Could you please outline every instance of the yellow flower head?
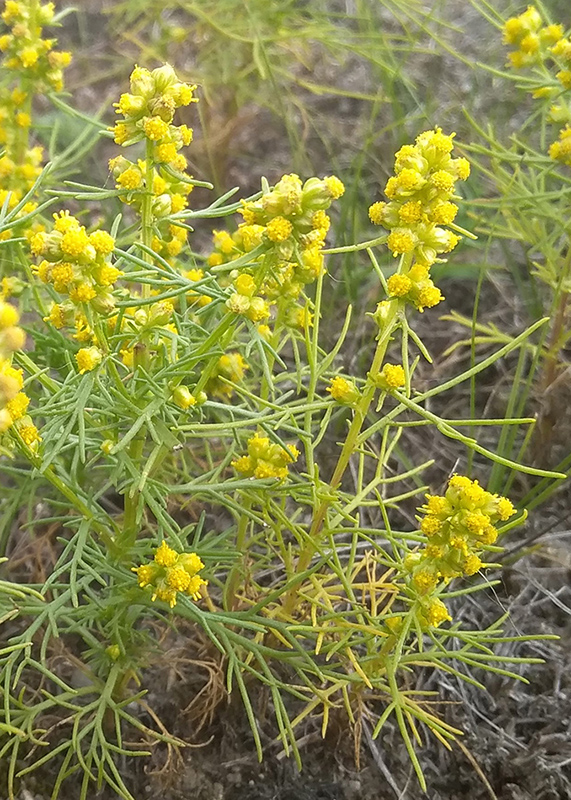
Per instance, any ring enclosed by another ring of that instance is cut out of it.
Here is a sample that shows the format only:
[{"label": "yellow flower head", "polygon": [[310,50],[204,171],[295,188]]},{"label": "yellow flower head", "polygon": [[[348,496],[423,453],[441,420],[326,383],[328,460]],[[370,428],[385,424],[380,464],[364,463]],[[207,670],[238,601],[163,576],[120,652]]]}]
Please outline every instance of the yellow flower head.
[{"label": "yellow flower head", "polygon": [[41,437],[37,428],[33,423],[27,423],[18,428],[18,433],[26,445],[30,448],[32,448],[41,441]]},{"label": "yellow flower head", "polygon": [[437,575],[429,570],[423,569],[419,569],[413,576],[413,582],[417,589],[423,594],[427,593],[434,589],[438,581]]},{"label": "yellow flower head", "polygon": [[442,521],[434,516],[425,516],[421,522],[420,527],[421,531],[430,537],[435,535],[441,530],[442,526]]},{"label": "yellow flower head", "polygon": [[187,571],[181,566],[176,565],[169,568],[166,575],[166,582],[170,589],[172,589],[176,592],[182,592],[187,589],[191,579],[191,577]]},{"label": "yellow flower head", "polygon": [[162,567],[171,567],[175,564],[178,555],[176,551],[169,547],[164,539],[155,552],[154,561]]},{"label": "yellow flower head", "polygon": [[90,243],[88,235],[83,227],[77,228],[69,228],[62,237],[60,246],[63,253],[68,256],[81,256]]},{"label": "yellow flower head", "polygon": [[14,326],[19,322],[19,314],[16,308],[10,304],[0,301],[0,330],[5,330]]},{"label": "yellow flower head", "polygon": [[428,285],[421,288],[420,289],[417,296],[414,300],[416,306],[421,313],[424,308],[432,308],[441,302],[444,298],[444,297],[439,289],[433,285]]},{"label": "yellow flower head", "polygon": [[146,136],[153,141],[157,141],[166,137],[169,131],[169,124],[160,118],[155,116],[146,118],[143,123],[143,129]]},{"label": "yellow flower head", "polygon": [[390,276],[387,282],[388,293],[390,297],[405,297],[412,288],[412,281],[405,275],[395,274]]},{"label": "yellow flower head", "polygon": [[292,223],[282,216],[278,216],[269,221],[266,227],[266,235],[272,242],[279,243],[288,239],[292,232],[293,228]]},{"label": "yellow flower head", "polygon": [[508,519],[515,513],[515,509],[513,505],[510,500],[504,497],[497,497],[496,500],[497,512],[500,520],[504,521]]},{"label": "yellow flower head", "polygon": [[78,351],[75,356],[79,369],[80,374],[91,371],[101,363],[102,357],[101,351],[97,347],[93,346],[88,348],[83,348]]},{"label": "yellow flower head", "polygon": [[115,245],[115,240],[109,233],[103,230],[98,230],[90,234],[89,239],[90,243],[100,255],[108,255],[112,253]]},{"label": "yellow flower head", "polygon": [[340,198],[345,192],[345,187],[341,180],[334,176],[330,176],[323,179],[326,186],[333,200]]},{"label": "yellow flower head", "polygon": [[340,403],[350,405],[355,403],[360,397],[359,391],[353,382],[340,376],[335,376],[331,381],[330,385],[327,389],[333,399]]},{"label": "yellow flower head", "polygon": [[405,373],[403,367],[400,365],[385,364],[379,376],[379,381],[381,385],[388,389],[397,389],[403,387],[405,384]]},{"label": "yellow flower head", "polygon": [[413,251],[416,244],[416,240],[412,232],[404,228],[402,229],[393,229],[388,237],[387,243],[394,256],[405,253],[409,253]]},{"label": "yellow flower head", "polygon": [[452,618],[443,602],[437,598],[430,598],[423,607],[423,613],[429,626],[438,627],[443,621],[451,621]]},{"label": "yellow flower head", "polygon": [[382,225],[384,220],[384,212],[387,205],[385,202],[376,202],[370,206],[369,211],[369,217],[372,223],[378,225]]},{"label": "yellow flower head", "polygon": [[472,553],[466,557],[464,567],[464,571],[467,576],[475,575],[484,565],[480,558],[476,554]]}]

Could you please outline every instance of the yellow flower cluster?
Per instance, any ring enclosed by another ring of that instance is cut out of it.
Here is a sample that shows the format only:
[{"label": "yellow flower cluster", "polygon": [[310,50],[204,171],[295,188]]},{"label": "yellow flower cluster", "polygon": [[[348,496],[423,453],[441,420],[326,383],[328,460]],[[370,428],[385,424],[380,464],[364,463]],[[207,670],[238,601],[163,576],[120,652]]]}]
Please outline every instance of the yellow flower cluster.
[{"label": "yellow flower cluster", "polygon": [[53,2],[42,5],[36,0],[6,0],[2,18],[5,24],[11,28],[11,32],[0,36],[0,50],[5,53],[4,65],[7,69],[17,71],[24,77],[28,85],[32,84],[36,92],[48,89],[61,91],[63,87],[63,69],[68,66],[71,60],[71,54],[67,52],[60,52],[53,50],[55,39],[42,39],[42,28],[52,22],[55,10]]},{"label": "yellow flower cluster", "polygon": [[30,246],[33,254],[43,259],[35,270],[41,281],[52,285],[56,292],[68,297],[70,302],[53,305],[48,319],[57,329],[73,323],[76,327],[76,338],[80,341],[89,341],[93,336],[86,319],[84,309],[88,305],[98,313],[109,313],[114,308],[113,285],[122,274],[111,262],[110,258],[115,244],[113,237],[105,231],[97,230],[89,234],[76,218],[64,211],[54,214],[54,226],[52,232],[39,231],[31,237]]},{"label": "yellow flower cluster", "polygon": [[[117,113],[124,118],[112,128],[116,144],[128,146],[143,140],[147,142],[147,159],[131,162],[121,156],[110,161],[110,168],[116,180],[117,188],[123,190],[121,197],[123,201],[140,209],[146,194],[152,192],[152,212],[156,222],[187,207],[187,196],[193,188],[190,176],[186,175],[187,159],[178,151],[192,143],[193,130],[185,125],[175,125],[173,121],[176,110],[197,101],[193,94],[196,87],[180,81],[171,65],[166,64],[152,71],[136,66],[130,77],[130,93],[124,93],[115,105]],[[153,250],[169,261],[180,253],[186,240],[186,228],[169,222],[155,227],[157,231],[152,242]]]},{"label": "yellow flower cluster", "polygon": [[464,476],[456,475],[450,479],[445,495],[441,496],[426,495],[427,503],[419,509],[424,514],[419,527],[429,541],[420,552],[409,555],[405,561],[405,567],[411,573],[413,586],[422,595],[433,591],[441,578],[446,581],[462,575],[473,575],[483,567],[479,554],[495,542],[498,534],[495,523],[509,519],[516,511],[509,499],[489,493],[479,483]]},{"label": "yellow flower cluster", "polygon": [[234,392],[233,388],[227,381],[236,384],[243,380],[245,373],[250,367],[239,352],[231,352],[223,354],[219,359],[215,369],[208,381],[206,388],[208,394],[217,397],[224,399],[230,398]]},{"label": "yellow flower cluster", "polygon": [[247,443],[248,455],[243,456],[232,462],[232,466],[239,472],[248,477],[254,477],[258,479],[273,478],[285,479],[288,474],[288,465],[297,460],[299,452],[294,445],[288,445],[284,448],[279,443],[271,442],[269,438],[256,434]]},{"label": "yellow flower cluster", "polygon": [[[244,202],[241,211],[244,221],[233,236],[223,231],[214,231],[214,251],[209,260],[210,266],[217,266],[235,259],[264,243],[267,249],[273,249],[284,266],[289,264],[298,266],[307,276],[285,275],[286,284],[290,284],[298,278],[299,287],[294,293],[298,296],[304,283],[312,281],[321,274],[323,267],[323,258],[320,251],[330,226],[330,219],[326,213],[332,202],[344,193],[344,185],[337,177],[311,178],[303,183],[297,174],[289,174],[282,177],[274,187],[265,191],[258,201]],[[282,292],[282,275],[275,277],[275,291]]]},{"label": "yellow flower cluster", "polygon": [[25,338],[24,331],[18,326],[19,316],[17,309],[13,306],[0,300],[0,433],[4,433],[13,426],[18,432],[24,443],[30,447],[35,447],[41,438],[36,427],[32,422],[31,418],[26,414],[30,399],[23,391],[23,371],[12,366],[11,359],[13,353],[24,346]]},{"label": "yellow flower cluster", "polygon": [[508,56],[510,66],[517,69],[539,63],[551,55],[554,46],[563,39],[564,30],[562,25],[556,24],[544,25],[540,14],[534,6],[528,6],[527,10],[519,16],[510,18],[505,22],[503,30],[503,40],[505,44],[515,48]]},{"label": "yellow flower cluster", "polygon": [[246,253],[250,252],[263,243],[263,226],[246,225],[245,223],[240,225],[235,232],[231,234],[224,230],[212,230],[213,251],[208,258],[207,262],[210,267],[215,267],[230,262],[239,258]]},{"label": "yellow flower cluster", "polygon": [[197,601],[201,595],[203,588],[209,583],[197,574],[205,567],[202,561],[196,553],[180,553],[169,547],[164,540],[155,552],[153,562],[131,569],[136,573],[139,585],[142,589],[150,585],[152,592],[151,599],[165,601],[173,608],[177,601],[177,594],[181,593]]},{"label": "yellow flower cluster", "polygon": [[[63,87],[63,70],[71,60],[70,54],[53,50],[55,39],[42,39],[42,27],[52,21],[54,14],[54,3],[42,5],[36,0],[7,1],[1,18],[12,31],[0,35],[0,50],[4,54],[2,64],[6,79],[0,91],[0,143],[3,153],[0,159],[0,206],[6,203],[9,210],[13,210],[32,187],[42,170],[43,148],[39,146],[30,146],[29,137],[33,95],[45,93],[48,88],[60,91]],[[33,211],[37,204],[30,201],[17,213],[19,218]],[[10,239],[12,232],[7,230],[0,234],[0,239]],[[36,231],[40,226],[36,222],[33,227]]]},{"label": "yellow flower cluster", "polygon": [[[344,193],[344,186],[338,178],[331,176],[322,179],[312,178],[303,183],[297,175],[291,174],[282,177],[274,187],[266,189],[258,201],[244,202],[241,211],[244,221],[233,234],[217,230],[213,232],[214,250],[207,261],[212,268],[230,262],[259,247],[264,248],[261,257],[272,255],[271,268],[266,271],[256,296],[268,303],[265,308],[256,300],[253,305],[264,311],[264,316],[258,316],[256,308],[252,314],[260,320],[269,316],[269,306],[279,303],[282,321],[291,326],[304,328],[311,325],[311,314],[307,307],[296,305],[305,285],[314,282],[324,271],[323,245],[330,226],[330,219],[326,212],[330,205]],[[231,300],[230,309],[234,305],[246,303],[236,298]]]},{"label": "yellow flower cluster", "polygon": [[242,315],[254,322],[260,322],[266,319],[270,316],[270,308],[269,303],[260,296],[256,294],[256,285],[252,276],[245,273],[238,275],[234,282],[235,292],[230,296],[226,302],[227,308],[234,313]]},{"label": "yellow flower cluster", "polygon": [[284,175],[273,188],[264,192],[259,200],[251,202],[245,202],[241,211],[245,225],[261,226],[263,239],[270,245],[277,245],[280,256],[285,260],[291,259],[296,245],[304,249],[322,247],[330,224],[329,218],[325,212],[333,201],[341,197],[345,190],[342,182],[334,176],[323,178],[311,178],[302,184],[301,178],[294,174]]},{"label": "yellow flower cluster", "polygon": [[444,298],[431,280],[429,269],[438,260],[438,256],[453,251],[461,238],[447,227],[453,225],[458,210],[453,200],[456,180],[466,180],[470,173],[469,161],[451,156],[454,134],[446,135],[438,129],[420,133],[414,145],[404,145],[395,155],[395,174],[386,182],[385,193],[390,202],[376,202],[368,209],[371,221],[390,230],[387,243],[394,256],[410,253],[414,258],[413,266],[407,273],[392,275],[388,282],[389,296],[406,299],[421,311],[426,307],[433,307]]},{"label": "yellow flower cluster", "polygon": [[[148,146],[146,160],[131,162],[121,156],[110,161],[109,165],[117,183],[117,188],[123,190],[121,200],[140,209],[146,192],[152,192],[152,212],[156,222],[187,208],[187,197],[192,190],[191,178],[185,172],[188,163],[180,150],[192,142],[192,129],[185,125],[173,125],[176,109],[198,102],[194,94],[196,87],[180,81],[169,63],[151,71],[142,67],[135,67],[130,78],[130,92],[123,94],[115,104],[117,112],[124,118],[112,128],[116,143],[125,146],[145,140]],[[167,222],[156,226],[156,232],[151,245],[154,251],[167,260],[173,259],[180,253],[186,241],[186,228]]]},{"label": "yellow flower cluster", "polygon": [[121,94],[119,102],[115,104],[117,113],[123,117],[122,121],[116,123],[113,130],[116,143],[122,145],[130,145],[145,139],[153,144],[153,162],[164,163],[181,172],[186,168],[186,160],[177,153],[183,146],[187,146],[192,141],[192,130],[185,125],[177,126],[173,124],[174,115],[177,109],[198,100],[192,95],[196,87],[179,81],[174,70],[168,63],[152,71],[141,67],[135,67],[130,77],[130,93]]},{"label": "yellow flower cluster", "polygon": [[410,302],[422,313],[426,307],[431,308],[441,302],[444,298],[439,288],[435,286],[430,276],[429,267],[423,264],[416,263],[404,274],[396,273],[387,279],[387,287],[389,296],[405,299]]},{"label": "yellow flower cluster", "polygon": [[539,11],[534,6],[529,6],[526,11],[517,17],[509,18],[504,25],[504,43],[516,48],[509,56],[509,65],[514,68],[530,67],[540,64],[546,69],[554,71],[554,80],[533,90],[533,97],[550,100],[556,97],[557,101],[550,109],[550,120],[558,124],[564,123],[557,140],[550,145],[549,156],[553,159],[571,167],[571,105],[565,93],[571,90],[571,37],[565,37],[563,25],[559,24],[544,25]]},{"label": "yellow flower cluster", "polygon": [[[152,171],[152,197],[151,208],[157,232],[153,237],[151,244],[154,251],[167,260],[175,258],[181,251],[186,241],[187,233],[185,228],[163,219],[170,215],[184,210],[188,204],[187,198],[193,188],[192,184],[158,164]],[[140,214],[146,193],[145,181],[147,172],[147,163],[144,159],[133,163],[121,155],[109,160],[109,168],[116,181],[116,187],[122,191],[120,197],[123,202],[134,207]]]}]

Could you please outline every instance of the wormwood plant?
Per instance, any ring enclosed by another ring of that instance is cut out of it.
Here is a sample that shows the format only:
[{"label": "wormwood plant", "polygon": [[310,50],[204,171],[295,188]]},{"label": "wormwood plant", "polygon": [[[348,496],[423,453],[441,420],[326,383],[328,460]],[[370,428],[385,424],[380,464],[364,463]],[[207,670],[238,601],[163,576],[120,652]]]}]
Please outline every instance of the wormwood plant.
[{"label": "wormwood plant", "polygon": [[[34,538],[52,530],[54,559],[42,578],[13,563],[15,582],[0,582],[0,618],[5,644],[0,651],[0,752],[10,798],[27,775],[41,768],[55,798],[71,778],[83,799],[103,783],[130,799],[125,757],[146,756],[161,742],[170,758],[184,743],[145,701],[145,667],[163,662],[162,633],[168,628],[200,637],[225,670],[227,692],[239,692],[260,759],[265,704],[274,712],[273,734],[300,763],[296,731],[318,717],[324,735],[333,714],[357,735],[365,718],[376,736],[395,721],[423,789],[426,784],[417,750],[429,732],[448,748],[459,732],[439,714],[435,693],[413,689],[412,677],[419,668],[447,671],[478,686],[477,667],[521,680],[516,665],[538,659],[495,654],[496,643],[523,639],[504,630],[505,616],[483,631],[462,627],[461,598],[491,585],[483,573],[501,551],[501,537],[525,520],[525,510],[458,473],[436,494],[422,478],[433,461],[405,455],[408,427],[430,425],[466,452],[480,455],[482,476],[489,461],[544,479],[562,476],[504,458],[461,431],[476,425],[531,425],[532,419],[443,419],[427,403],[527,344],[541,320],[459,375],[421,392],[414,388],[417,364],[431,356],[415,330],[415,316],[444,300],[429,271],[469,233],[455,226],[457,181],[469,178],[469,162],[452,156],[454,136],[427,130],[398,152],[383,200],[372,203],[370,218],[391,232],[347,248],[325,248],[330,208],[345,190],[336,176],[303,180],[291,173],[253,197],[234,202],[235,190],[197,211],[188,204],[193,186],[182,151],[193,137],[180,115],[192,112],[196,88],[180,81],[169,64],[151,71],[138,66],[115,107],[120,118],[110,131],[119,152],[109,163],[115,189],[69,183],[57,192],[58,208],[50,224],[30,236],[27,281],[19,303],[26,315],[27,345],[24,349],[12,305],[0,307],[4,380],[0,387],[11,423],[5,426],[2,479],[12,492],[3,501],[4,531],[12,521]],[[346,374],[340,367],[352,309],[338,321],[338,341],[329,351],[319,342],[323,305],[337,253],[366,250],[379,281],[379,302],[370,315],[371,362],[365,375]],[[213,253],[201,257],[186,240],[197,220],[217,218]],[[34,435],[24,435],[10,405],[23,387]],[[124,206],[108,232],[98,223],[98,214],[118,201]],[[14,235],[30,221],[9,219]]]}]

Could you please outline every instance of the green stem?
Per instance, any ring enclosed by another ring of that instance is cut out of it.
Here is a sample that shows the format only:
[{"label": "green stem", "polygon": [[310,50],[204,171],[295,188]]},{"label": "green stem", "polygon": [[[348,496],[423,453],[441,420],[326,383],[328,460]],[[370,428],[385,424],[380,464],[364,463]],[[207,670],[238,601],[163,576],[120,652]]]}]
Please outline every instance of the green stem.
[{"label": "green stem", "polygon": [[[142,242],[147,248],[151,248],[153,236],[153,215],[152,211],[153,193],[153,188],[155,173],[153,155],[153,146],[151,141],[147,139],[146,148],[145,173],[144,184],[145,182],[145,191],[141,208],[142,238]],[[151,285],[143,283],[142,286],[142,294],[145,299],[149,298],[151,293]],[[152,258],[148,252],[144,251],[142,258],[146,262],[152,267],[153,263]]]},{"label": "green stem", "polygon": [[247,512],[251,509],[251,499],[244,497],[243,502],[244,513],[240,517],[238,525],[236,540],[236,549],[242,556],[238,563],[234,564],[229,574],[225,590],[225,602],[224,606],[226,610],[233,611],[236,607],[236,592],[238,588],[242,572],[245,571],[246,561],[248,555],[247,536],[250,519]]},{"label": "green stem", "polygon": [[381,236],[355,245],[351,245],[334,248],[324,249],[322,254],[333,254],[353,252],[364,250],[386,243],[389,234],[385,234]]},{"label": "green stem", "polygon": [[[122,528],[116,539],[116,546],[120,558],[128,560],[136,541],[139,524],[139,511],[141,492],[134,481],[125,494],[123,523]],[[146,148],[145,175],[145,191],[141,208],[141,224],[142,242],[147,248],[151,248],[153,233],[153,215],[152,211],[153,191],[153,186],[155,174],[152,142],[147,139]],[[146,426],[142,426],[140,434],[133,440],[128,449],[128,457],[136,464],[141,463],[147,438]],[[147,349],[146,345],[141,344],[139,352],[135,355],[135,372],[137,363],[146,364]],[[149,284],[142,283],[142,299],[148,299],[151,295],[151,288]],[[145,262],[153,267],[153,258],[148,252],[144,251],[142,257]]]},{"label": "green stem", "polygon": [[314,473],[314,448],[311,436],[311,431],[313,424],[313,415],[311,407],[314,402],[319,372],[318,346],[322,296],[324,274],[322,272],[317,280],[314,309],[314,325],[311,338],[308,349],[308,359],[310,366],[310,378],[307,393],[307,398],[308,408],[305,414],[304,421],[304,430],[307,436],[306,453],[307,470],[312,476]]},{"label": "green stem", "polygon": [[[401,302],[397,299],[392,299],[390,303],[387,317],[380,335],[369,373],[369,378],[361,397],[355,408],[354,416],[330,482],[331,489],[335,490],[340,484],[351,457],[359,445],[358,438],[376,392],[375,379],[381,371],[386,352],[394,331]],[[308,567],[317,548],[321,530],[326,515],[332,499],[328,498],[321,502],[313,518],[312,523],[306,543],[300,554],[296,567],[296,574],[304,572]],[[284,611],[290,614],[296,601],[295,592],[291,591],[286,597],[284,603]],[[405,272],[410,268],[412,261],[412,254],[403,256],[400,267],[398,272]]]}]

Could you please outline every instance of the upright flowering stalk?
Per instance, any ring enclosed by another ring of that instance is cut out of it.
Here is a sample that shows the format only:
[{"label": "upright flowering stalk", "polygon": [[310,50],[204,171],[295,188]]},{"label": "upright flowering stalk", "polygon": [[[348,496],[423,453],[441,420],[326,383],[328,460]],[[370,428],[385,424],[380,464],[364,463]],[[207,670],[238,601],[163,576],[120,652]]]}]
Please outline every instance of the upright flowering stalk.
[{"label": "upright flowering stalk", "polygon": [[[329,388],[333,400],[353,407],[353,419],[329,484],[333,490],[338,489],[352,456],[358,448],[361,430],[377,391],[381,392],[378,409],[387,395],[406,387],[405,369],[400,364],[383,364],[387,349],[399,325],[399,315],[406,313],[406,307],[411,305],[419,311],[436,305],[443,299],[439,289],[435,287],[430,277],[430,268],[442,255],[454,249],[461,238],[451,227],[461,231],[453,224],[458,209],[453,201],[456,181],[469,177],[470,167],[467,159],[451,157],[454,135],[444,135],[440,129],[420,133],[414,145],[404,145],[395,156],[395,175],[388,180],[385,190],[388,202],[376,202],[369,210],[370,220],[389,229],[387,244],[393,255],[401,257],[399,270],[387,280],[389,299],[379,303],[375,316],[379,329],[376,349],[364,388],[360,392],[351,380],[334,378]],[[297,572],[305,571],[310,563],[331,502],[326,499],[321,502],[315,511],[306,545],[298,559]],[[289,593],[284,604],[287,613],[291,613],[295,601],[293,593]]]},{"label": "upright flowering stalk", "polygon": [[179,81],[172,67],[166,64],[152,71],[137,66],[133,71],[130,80],[130,92],[122,95],[116,105],[117,112],[122,118],[112,129],[115,141],[124,148],[144,140],[146,147],[146,159],[131,161],[121,155],[111,160],[109,165],[116,182],[117,188],[122,190],[121,199],[141,214],[143,243],[167,259],[173,258],[179,254],[186,240],[186,229],[165,219],[187,208],[187,197],[193,187],[191,178],[185,172],[188,163],[180,150],[191,143],[193,131],[184,124],[176,126],[173,122],[176,110],[197,101],[193,94],[196,87]]},{"label": "upright flowering stalk", "polygon": [[451,252],[460,240],[460,236],[451,229],[458,210],[453,200],[457,180],[466,180],[470,173],[469,162],[464,158],[451,158],[454,134],[446,135],[438,128],[418,135],[415,145],[404,145],[395,155],[395,174],[386,182],[385,193],[390,202],[376,202],[369,209],[370,220],[375,224],[382,225],[390,230],[387,243],[394,256],[409,255],[409,268],[392,276],[387,281],[389,296],[402,298],[420,310],[437,305],[443,298],[439,289],[433,285],[430,275],[430,268],[442,255]]},{"label": "upright flowering stalk", "polygon": [[[1,18],[10,31],[0,36],[0,49],[4,55],[2,65],[7,78],[0,92],[0,144],[5,152],[0,158],[0,206],[7,200],[9,209],[13,209],[30,189],[41,172],[43,156],[43,147],[30,145],[30,129],[32,122],[32,104],[34,96],[50,90],[60,92],[63,87],[63,70],[70,63],[71,57],[70,53],[53,50],[56,39],[43,38],[43,27],[53,21],[54,13],[54,3],[41,4],[37,0],[7,0]],[[30,203],[19,213],[24,214],[32,212],[36,205]],[[4,231],[0,236],[4,239],[10,238],[10,231]]]},{"label": "upright flowering stalk", "polygon": [[563,126],[559,132],[559,138],[550,144],[549,153],[551,158],[571,167],[571,37],[564,36],[564,27],[560,24],[545,24],[539,11],[533,5],[520,15],[509,19],[504,23],[503,36],[504,43],[512,49],[508,56],[508,65],[514,69],[529,68],[537,77],[537,85],[532,87],[533,97],[555,102],[549,108],[549,118],[551,122]]}]

